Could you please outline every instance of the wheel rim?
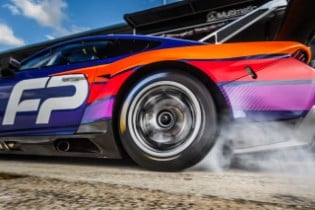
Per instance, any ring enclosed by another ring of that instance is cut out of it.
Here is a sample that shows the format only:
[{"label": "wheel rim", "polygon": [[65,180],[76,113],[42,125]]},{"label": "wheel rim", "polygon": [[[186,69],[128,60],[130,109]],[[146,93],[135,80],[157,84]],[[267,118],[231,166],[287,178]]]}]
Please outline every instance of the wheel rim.
[{"label": "wheel rim", "polygon": [[[171,157],[178,155],[192,144],[200,131],[203,117],[199,101],[193,92],[180,83],[172,81],[160,81],[149,85],[142,89],[135,88],[136,92],[136,97],[132,100],[128,114],[128,127],[132,138],[140,150],[152,156],[164,158]],[[138,87],[142,87],[140,83]]]}]

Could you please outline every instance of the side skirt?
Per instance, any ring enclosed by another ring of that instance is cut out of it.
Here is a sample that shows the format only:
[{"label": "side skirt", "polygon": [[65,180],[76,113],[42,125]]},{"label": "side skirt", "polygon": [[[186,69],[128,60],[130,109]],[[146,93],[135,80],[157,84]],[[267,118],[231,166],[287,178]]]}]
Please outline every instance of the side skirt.
[{"label": "side skirt", "polygon": [[104,158],[119,159],[122,157],[113,135],[110,121],[103,121],[88,124],[80,127],[78,134],[74,135],[56,136],[31,136],[9,137],[0,137],[0,153],[9,154],[24,154],[33,155],[56,156],[91,157]]}]

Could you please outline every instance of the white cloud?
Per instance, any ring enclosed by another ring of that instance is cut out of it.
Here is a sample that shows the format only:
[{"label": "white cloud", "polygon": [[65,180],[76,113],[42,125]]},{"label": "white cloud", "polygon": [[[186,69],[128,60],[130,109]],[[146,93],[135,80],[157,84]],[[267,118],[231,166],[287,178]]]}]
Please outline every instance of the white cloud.
[{"label": "white cloud", "polygon": [[[65,32],[61,35],[66,35],[78,33],[89,30],[91,29],[87,27],[82,27],[74,25],[72,25],[72,27],[71,25],[67,31],[63,31]],[[57,38],[58,36],[59,35],[55,33],[53,34],[46,34],[45,36],[48,40],[52,40]]]},{"label": "white cloud", "polygon": [[19,38],[15,36],[13,30],[8,26],[6,24],[0,23],[0,35],[1,33],[0,40],[0,44],[8,46],[11,46],[16,47],[21,46],[25,44],[24,40]]},{"label": "white cloud", "polygon": [[21,14],[19,10],[16,6],[9,4],[5,4],[4,3],[3,8],[6,8],[10,10],[13,15],[20,15]]},{"label": "white cloud", "polygon": [[67,7],[67,3],[63,0],[11,0],[11,4],[3,5],[7,8],[15,15],[22,15],[29,18],[34,20],[38,23],[43,26],[53,28],[62,35],[68,31],[62,27],[62,21],[67,17],[63,12]]},{"label": "white cloud", "polygon": [[65,0],[10,0],[10,4],[3,5],[3,7],[9,9],[13,15],[22,15],[26,17],[34,20],[42,26],[47,27],[54,29],[56,33],[52,35],[44,35],[48,40],[53,39],[58,36],[62,35],[62,36],[87,30],[89,28],[73,25],[67,28],[63,26],[63,21],[67,19],[65,12],[65,10],[68,6]]}]

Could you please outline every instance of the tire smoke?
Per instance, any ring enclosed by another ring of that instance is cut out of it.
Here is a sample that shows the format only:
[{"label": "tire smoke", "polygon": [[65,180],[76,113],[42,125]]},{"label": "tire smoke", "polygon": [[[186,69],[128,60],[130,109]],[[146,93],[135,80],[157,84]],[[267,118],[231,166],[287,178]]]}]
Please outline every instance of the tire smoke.
[{"label": "tire smoke", "polygon": [[[276,149],[253,153],[235,154],[235,149],[232,145],[236,146],[234,140],[230,142],[224,139],[239,138],[245,137],[244,135],[240,135],[243,131],[239,129],[232,129],[227,126],[223,126],[225,127],[221,130],[228,129],[233,132],[228,135],[220,136],[216,144],[204,159],[189,170],[206,171],[214,171],[216,172],[225,170],[230,167],[234,170],[259,171],[277,173],[284,173],[290,175],[297,174],[315,176],[315,144],[302,147],[294,146],[286,148]],[[299,143],[311,139],[308,135],[312,132],[307,132],[303,135],[292,135],[292,126],[282,124],[280,128],[279,125],[275,126],[268,127],[269,130],[261,132],[260,136],[257,132],[246,132],[246,138],[252,141],[248,143],[251,145],[253,141],[261,142],[261,138],[265,138],[264,142],[271,142],[275,136],[286,136],[287,140],[293,143]],[[253,126],[257,128],[251,130],[259,130],[263,129],[253,124]]]}]

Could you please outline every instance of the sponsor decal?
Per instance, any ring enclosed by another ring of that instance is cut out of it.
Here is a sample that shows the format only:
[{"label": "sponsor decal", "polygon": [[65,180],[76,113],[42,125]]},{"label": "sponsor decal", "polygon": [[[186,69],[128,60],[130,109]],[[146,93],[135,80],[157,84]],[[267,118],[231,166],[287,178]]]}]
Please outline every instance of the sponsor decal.
[{"label": "sponsor decal", "polygon": [[[82,75],[79,74],[75,75],[65,75],[61,76],[47,77],[32,79],[24,80],[19,82],[14,86],[9,99],[4,116],[3,120],[2,125],[14,125],[16,116],[20,113],[27,112],[38,111],[36,120],[36,124],[48,124],[52,112],[58,110],[70,110],[75,109],[81,106],[85,101],[88,95],[88,84],[86,78]],[[43,101],[39,98],[26,99],[22,99],[24,91],[34,90],[39,89],[47,89],[57,87],[65,87],[67,86],[71,86],[75,88],[75,92],[73,96],[59,97],[52,97],[47,99]]]},{"label": "sponsor decal", "polygon": [[256,9],[258,7],[256,6],[249,6],[244,8],[238,9],[234,9],[226,11],[212,11],[207,14],[207,22],[211,22],[221,20],[233,18],[239,17],[244,15]]}]

